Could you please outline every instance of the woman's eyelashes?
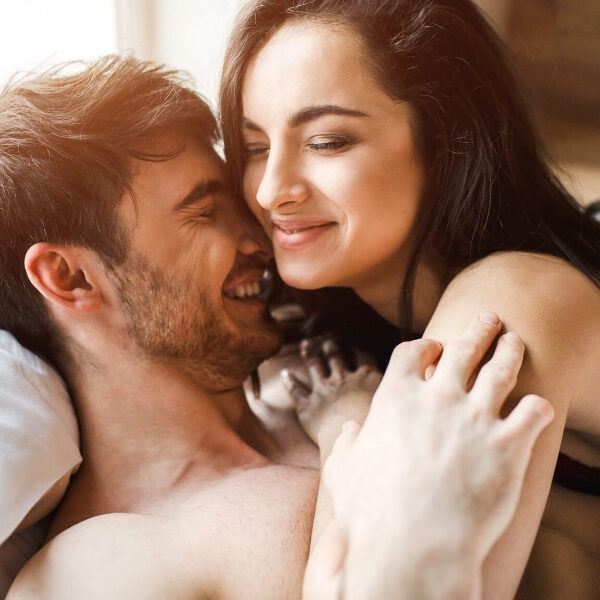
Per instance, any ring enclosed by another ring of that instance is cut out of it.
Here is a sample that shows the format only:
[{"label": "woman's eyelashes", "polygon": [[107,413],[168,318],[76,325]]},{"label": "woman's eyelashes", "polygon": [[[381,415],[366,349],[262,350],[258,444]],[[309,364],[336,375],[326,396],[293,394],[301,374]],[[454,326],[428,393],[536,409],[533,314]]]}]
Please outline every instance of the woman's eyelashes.
[{"label": "woman's eyelashes", "polygon": [[[333,154],[344,151],[355,145],[359,141],[358,137],[345,135],[321,135],[311,137],[305,144],[305,148],[313,152]],[[268,156],[270,148],[269,144],[247,143],[244,148],[245,154],[248,161],[254,158],[262,158]]]},{"label": "woman's eyelashes", "polygon": [[335,153],[337,151],[342,151],[354,145],[358,141],[356,137],[335,135],[336,136],[317,136],[312,138],[307,145],[311,151]]}]

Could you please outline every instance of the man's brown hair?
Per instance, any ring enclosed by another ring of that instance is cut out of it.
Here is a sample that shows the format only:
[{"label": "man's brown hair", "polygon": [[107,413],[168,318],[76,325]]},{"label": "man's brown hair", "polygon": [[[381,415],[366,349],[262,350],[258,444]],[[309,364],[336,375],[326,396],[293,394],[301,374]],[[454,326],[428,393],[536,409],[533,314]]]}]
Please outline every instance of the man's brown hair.
[{"label": "man's brown hair", "polygon": [[107,56],[71,75],[73,64],[59,66],[45,73],[10,84],[0,93],[0,327],[10,331],[21,343],[53,360],[61,349],[62,342],[40,295],[30,283],[24,268],[24,257],[29,247],[38,242],[75,245],[93,249],[108,267],[119,265],[126,256],[128,245],[126,232],[119,220],[117,210],[124,193],[129,187],[131,159],[166,160],[176,155],[147,152],[149,139],[174,128],[183,129],[210,144],[218,137],[216,121],[206,103],[189,87],[181,74],[158,65],[128,57]]}]

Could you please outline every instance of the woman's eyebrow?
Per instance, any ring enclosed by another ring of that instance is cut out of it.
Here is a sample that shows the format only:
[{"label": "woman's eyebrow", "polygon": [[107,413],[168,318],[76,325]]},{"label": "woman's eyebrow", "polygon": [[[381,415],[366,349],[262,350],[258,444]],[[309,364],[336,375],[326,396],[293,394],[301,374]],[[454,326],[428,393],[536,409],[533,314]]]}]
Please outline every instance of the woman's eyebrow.
[{"label": "woman's eyebrow", "polygon": [[[289,128],[294,128],[306,123],[328,115],[336,115],[358,117],[368,117],[369,115],[361,111],[346,108],[336,105],[316,105],[306,107],[298,111],[289,117],[288,124]],[[242,127],[252,131],[263,132],[262,128],[249,119],[244,117],[242,121]]]},{"label": "woman's eyebrow", "polygon": [[297,127],[310,121],[329,115],[337,115],[359,117],[368,117],[368,115],[364,112],[346,108],[336,105],[316,105],[304,108],[294,114],[288,119],[288,123],[291,128]]}]

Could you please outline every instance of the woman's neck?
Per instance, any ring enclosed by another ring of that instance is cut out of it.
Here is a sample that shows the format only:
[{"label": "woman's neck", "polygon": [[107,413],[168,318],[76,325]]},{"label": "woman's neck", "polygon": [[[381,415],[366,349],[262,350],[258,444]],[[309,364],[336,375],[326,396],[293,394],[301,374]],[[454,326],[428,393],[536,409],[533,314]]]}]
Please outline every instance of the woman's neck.
[{"label": "woman's neck", "polygon": [[[368,304],[382,317],[392,324],[398,327],[402,323],[400,298],[405,275],[405,269],[399,268],[396,264],[395,268],[389,268],[352,287],[357,295]],[[421,262],[417,268],[413,293],[414,302],[412,307],[413,315],[413,326],[416,331],[423,331],[434,312],[444,289],[441,276],[431,267]]]}]

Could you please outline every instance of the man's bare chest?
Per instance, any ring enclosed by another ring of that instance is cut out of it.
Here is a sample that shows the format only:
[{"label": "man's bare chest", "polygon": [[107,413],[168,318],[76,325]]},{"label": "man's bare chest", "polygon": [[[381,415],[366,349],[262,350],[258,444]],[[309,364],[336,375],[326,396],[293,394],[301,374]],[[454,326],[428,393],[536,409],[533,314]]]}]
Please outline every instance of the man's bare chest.
[{"label": "man's bare chest", "polygon": [[[172,517],[172,544],[179,545],[184,554],[189,578],[199,580],[199,593],[212,590],[206,597],[240,599],[280,600],[300,598],[303,573],[308,555],[318,483],[318,473],[302,468],[271,466],[245,472],[207,488],[192,498]],[[203,585],[204,580],[211,583],[207,586]]]}]

